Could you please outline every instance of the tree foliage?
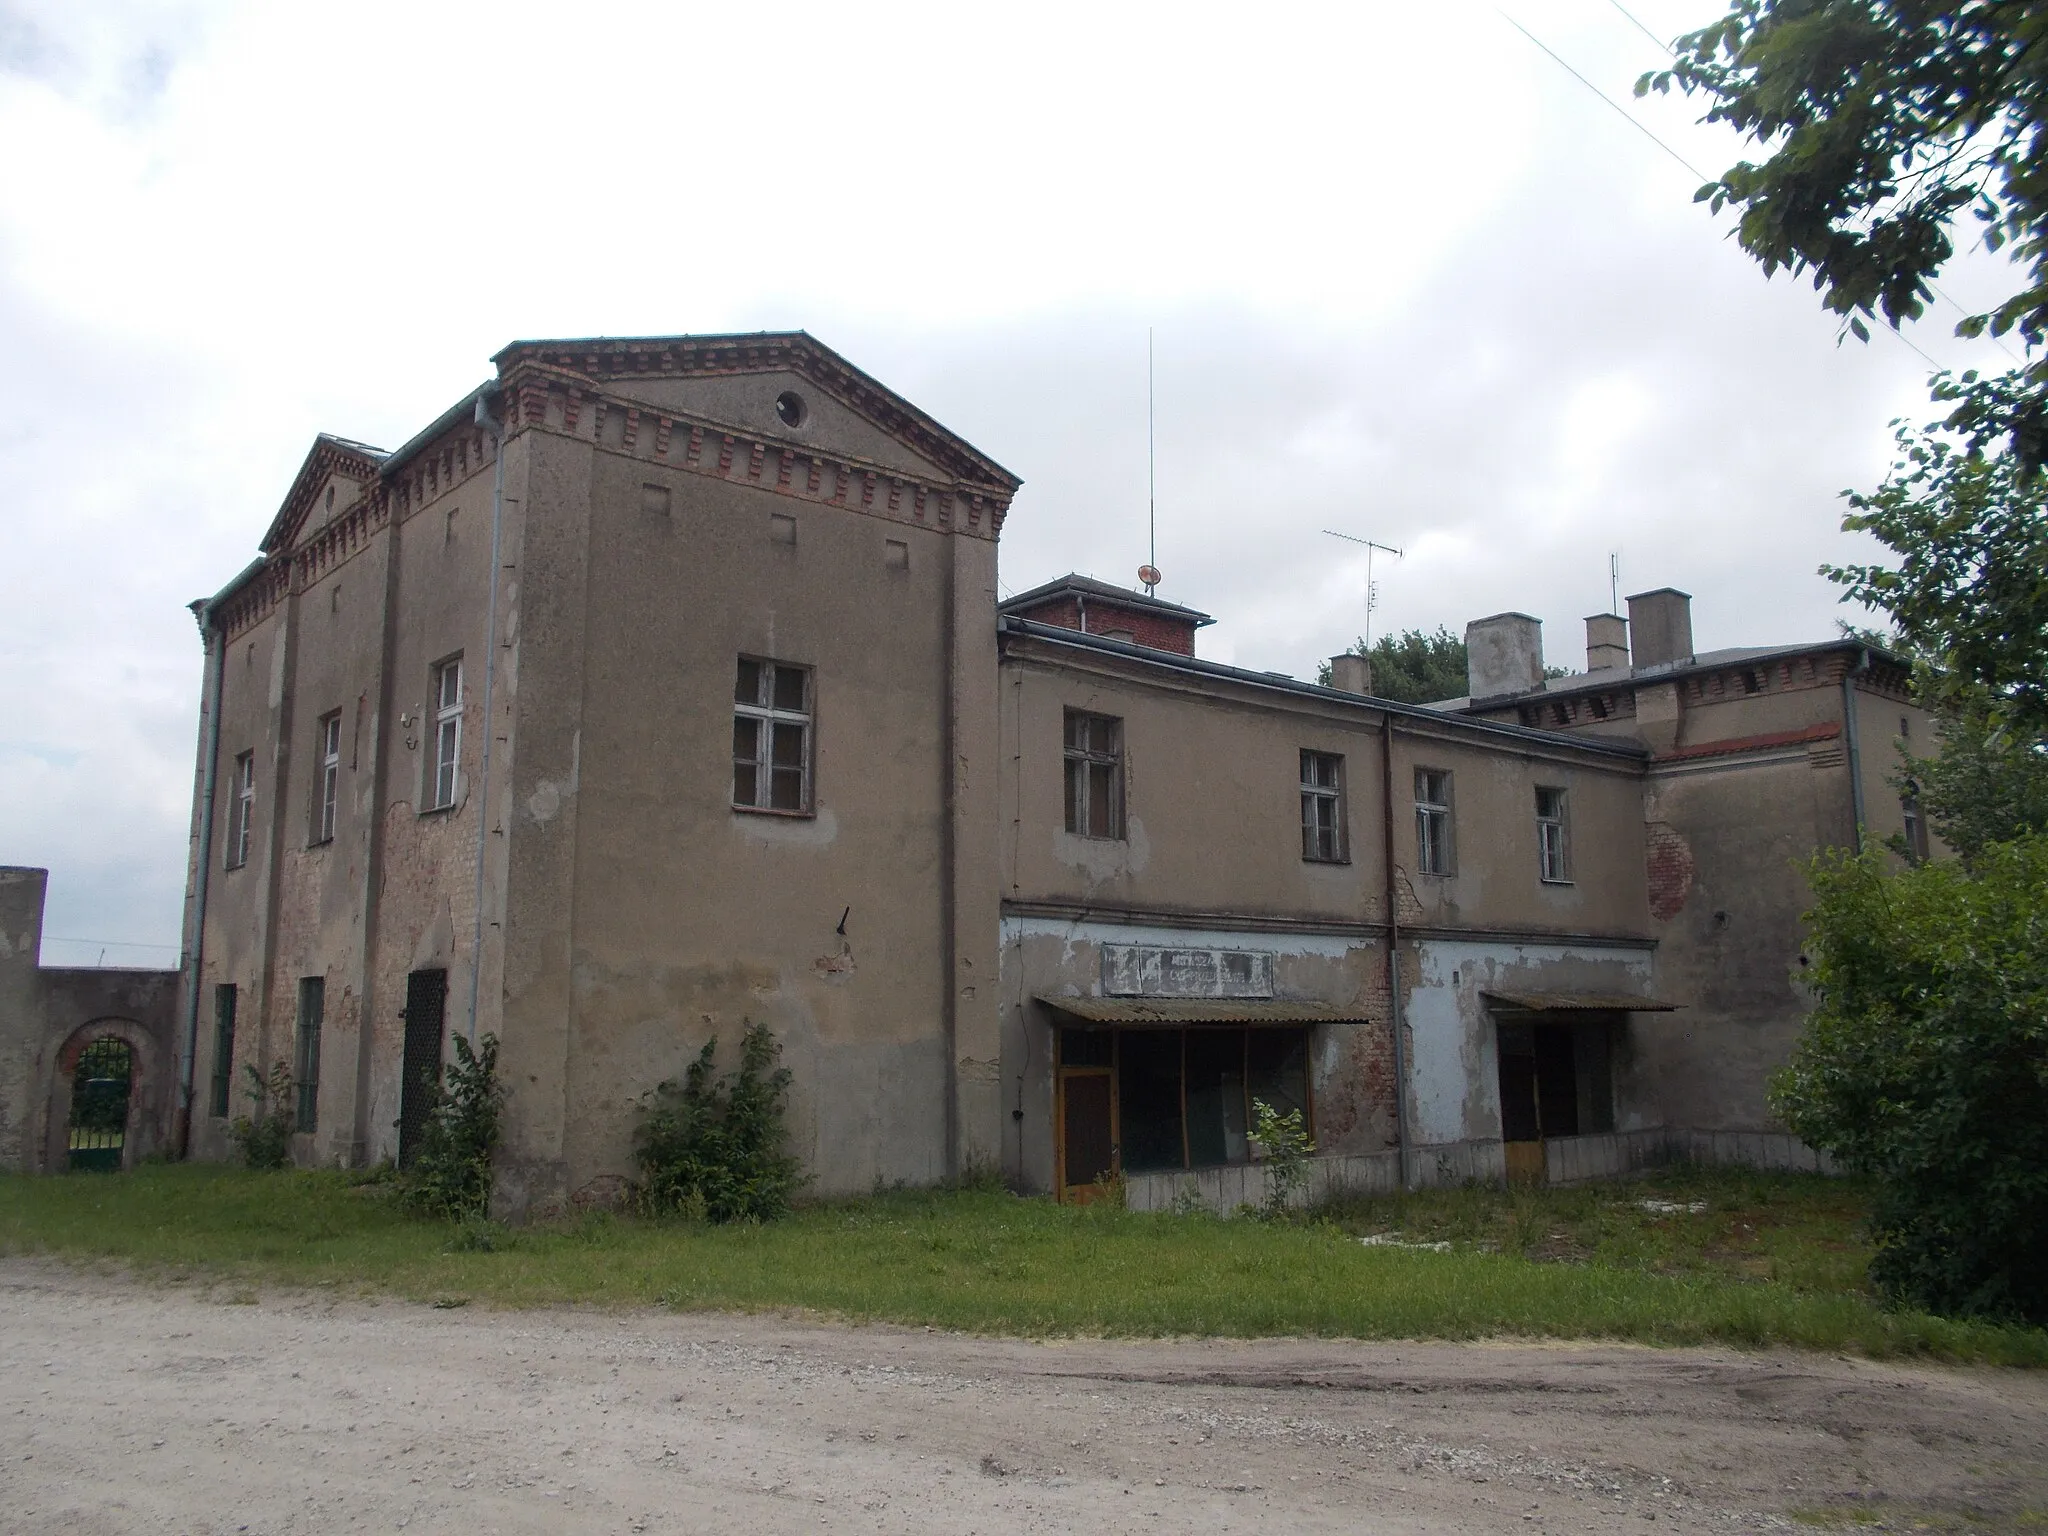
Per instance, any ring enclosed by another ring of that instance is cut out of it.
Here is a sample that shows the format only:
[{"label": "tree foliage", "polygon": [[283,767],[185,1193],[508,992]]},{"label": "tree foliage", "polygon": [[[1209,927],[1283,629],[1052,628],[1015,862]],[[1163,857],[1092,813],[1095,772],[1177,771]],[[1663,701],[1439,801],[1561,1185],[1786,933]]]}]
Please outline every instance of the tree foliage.
[{"label": "tree foliage", "polygon": [[[1725,17],[1678,40],[1673,67],[1639,79],[1636,92],[1680,90],[1709,98],[1708,121],[1729,124],[1770,152],[1761,162],[1741,161],[1696,194],[1716,209],[1738,208],[1737,239],[1767,272],[1810,273],[1825,305],[1865,340],[1871,317],[1896,325],[1919,317],[1934,300],[1933,279],[1955,254],[1958,223],[1993,251],[2009,247],[2015,288],[1992,309],[1960,320],[1960,335],[2015,335],[2032,351],[2048,338],[2048,178],[2043,165],[2044,94],[2039,85],[2048,21],[2040,4],[1994,0],[1736,0]],[[1936,394],[1956,404],[1949,423],[1979,445],[2004,435],[2030,472],[2048,449],[2048,364],[2037,360],[1993,379],[1946,380]]]},{"label": "tree foliage", "polygon": [[2048,738],[2026,733],[1985,710],[1966,706],[1936,718],[1937,752],[1927,757],[1906,754],[1904,772],[1894,782],[1919,802],[1932,829],[1968,868],[1974,868],[1990,847],[2037,834],[2048,834]]},{"label": "tree foliage", "polygon": [[[1467,650],[1465,642],[1440,625],[1434,633],[1416,629],[1379,637],[1369,648],[1361,636],[1350,648],[1350,653],[1367,657],[1371,670],[1372,695],[1398,702],[1421,704],[1461,697],[1467,692]],[[1330,682],[1330,670],[1325,663],[1318,680],[1327,687]]]},{"label": "tree foliage", "polygon": [[1816,1006],[1795,1057],[1774,1085],[1773,1103],[1798,1135],[1875,1180],[1873,1282],[1893,1298],[1947,1313],[2017,1316],[2048,1323],[2048,835],[1981,849],[1973,870],[1945,861],[1889,873],[1879,852],[1821,854],[1810,871],[1817,903],[1808,917]]},{"label": "tree foliage", "polygon": [[1896,557],[1896,565],[1823,566],[1823,573],[1844,586],[1846,598],[1886,611],[1904,648],[1924,663],[1921,676],[1933,703],[2005,716],[2024,734],[2048,728],[2048,486],[2040,475],[2024,472],[2011,453],[1972,451],[1936,426],[1917,430],[1897,424],[1898,461],[1875,493],[1849,493],[1845,529],[1871,534]]},{"label": "tree foliage", "polygon": [[798,1162],[787,1154],[784,1114],[792,1073],[778,1065],[780,1046],[765,1025],[749,1024],[742,1037],[739,1070],[720,1079],[712,1076],[717,1037],[713,1036],[686,1069],[682,1082],[666,1081],[656,1087],[635,1131],[635,1151],[641,1174],[637,1195],[645,1208],[658,1213],[676,1213],[717,1223],[770,1220],[785,1213],[801,1181]]},{"label": "tree foliage", "polygon": [[287,1062],[275,1062],[267,1078],[252,1063],[243,1065],[248,1084],[244,1094],[255,1106],[255,1114],[237,1116],[228,1128],[228,1137],[249,1169],[277,1169],[290,1166],[291,1142],[296,1129],[296,1084]]}]

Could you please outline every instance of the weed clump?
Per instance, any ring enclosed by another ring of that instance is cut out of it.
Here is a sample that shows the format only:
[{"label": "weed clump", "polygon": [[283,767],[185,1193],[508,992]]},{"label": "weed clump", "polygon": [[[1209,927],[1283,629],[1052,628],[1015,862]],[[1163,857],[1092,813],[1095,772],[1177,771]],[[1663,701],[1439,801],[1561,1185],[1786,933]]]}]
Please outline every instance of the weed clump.
[{"label": "weed clump", "polygon": [[641,1177],[635,1190],[638,1203],[651,1214],[674,1214],[715,1223],[768,1221],[785,1214],[801,1181],[797,1161],[786,1153],[785,1106],[792,1073],[778,1065],[780,1046],[764,1025],[748,1024],[742,1036],[738,1071],[720,1078],[712,1075],[717,1036],[710,1038],[679,1082],[672,1079],[658,1085],[643,1108],[635,1136],[635,1153]]},{"label": "weed clump", "polygon": [[[466,1228],[487,1223],[492,1189],[492,1160],[499,1141],[503,1090],[497,1079],[498,1040],[486,1033],[474,1050],[460,1034],[454,1037],[456,1061],[447,1068],[445,1082],[432,1084],[432,1098],[417,1151],[398,1179],[400,1203],[420,1214],[453,1220]],[[464,1244],[488,1250],[489,1242]]]},{"label": "weed clump", "polygon": [[250,1084],[245,1093],[255,1106],[255,1115],[240,1115],[229,1125],[228,1136],[248,1169],[283,1169],[290,1165],[291,1140],[296,1128],[296,1083],[286,1062],[276,1062],[266,1078],[252,1063],[243,1067]]}]

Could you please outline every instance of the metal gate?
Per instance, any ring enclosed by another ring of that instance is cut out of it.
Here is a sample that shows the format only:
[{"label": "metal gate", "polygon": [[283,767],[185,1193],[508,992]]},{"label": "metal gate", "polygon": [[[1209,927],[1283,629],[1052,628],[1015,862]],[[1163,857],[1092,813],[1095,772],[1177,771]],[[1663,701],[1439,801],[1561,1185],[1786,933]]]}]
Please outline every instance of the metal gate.
[{"label": "metal gate", "polygon": [[108,1037],[94,1041],[81,1052],[73,1079],[68,1138],[68,1167],[74,1171],[119,1171],[123,1165],[134,1056],[130,1044],[118,1038]]},{"label": "metal gate", "polygon": [[428,1115],[439,1096],[442,1066],[446,987],[445,969],[412,972],[408,978],[402,1075],[398,1162],[401,1168],[409,1166],[417,1149]]}]

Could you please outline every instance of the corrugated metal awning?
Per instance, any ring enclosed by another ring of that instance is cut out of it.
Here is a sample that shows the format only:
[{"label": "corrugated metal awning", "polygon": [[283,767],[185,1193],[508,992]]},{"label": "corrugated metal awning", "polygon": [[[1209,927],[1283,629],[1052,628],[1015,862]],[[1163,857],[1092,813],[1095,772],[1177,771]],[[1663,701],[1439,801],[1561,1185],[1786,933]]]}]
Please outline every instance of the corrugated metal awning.
[{"label": "corrugated metal awning", "polygon": [[1675,1011],[1681,1006],[1645,997],[1617,994],[1482,990],[1482,996],[1496,1005],[1527,1011],[1609,1011],[1662,1012]]},{"label": "corrugated metal awning", "polygon": [[1196,1024],[1296,1025],[1337,1022],[1368,1022],[1370,1017],[1363,1009],[1315,1001],[1287,1001],[1260,999],[1233,999],[1111,998],[1038,995],[1037,1002],[1086,1022],[1130,1026],[1166,1026]]}]

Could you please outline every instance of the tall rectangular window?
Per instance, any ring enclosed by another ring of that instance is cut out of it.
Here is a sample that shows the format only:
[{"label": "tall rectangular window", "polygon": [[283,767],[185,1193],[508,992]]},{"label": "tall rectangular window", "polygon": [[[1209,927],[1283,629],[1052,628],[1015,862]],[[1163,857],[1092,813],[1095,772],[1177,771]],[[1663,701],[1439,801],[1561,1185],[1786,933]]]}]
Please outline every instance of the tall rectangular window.
[{"label": "tall rectangular window", "polygon": [[458,656],[439,664],[434,670],[435,709],[434,744],[428,810],[452,808],[456,801],[462,725],[463,695],[462,661]]},{"label": "tall rectangular window", "polygon": [[238,868],[247,862],[250,847],[255,793],[254,776],[254,751],[238,754],[234,761],[233,774],[233,799],[230,810],[230,826],[226,849],[226,868]]},{"label": "tall rectangular window", "polygon": [[1076,835],[1113,840],[1124,837],[1121,719],[1069,710],[1065,716],[1066,831]]},{"label": "tall rectangular window", "polygon": [[1563,788],[1538,787],[1535,792],[1541,880],[1561,884],[1570,880],[1567,794]]},{"label": "tall rectangular window", "polygon": [[1423,874],[1448,875],[1453,872],[1452,813],[1451,808],[1451,774],[1444,770],[1417,767],[1414,774],[1418,869]]},{"label": "tall rectangular window", "polygon": [[800,813],[812,809],[812,675],[809,667],[743,657],[738,660],[734,702],[732,802],[735,808]]},{"label": "tall rectangular window", "polygon": [[1928,833],[1923,810],[1916,796],[1908,795],[1900,801],[1905,844],[1909,860],[1914,864],[1925,863],[1929,855]]},{"label": "tall rectangular window", "polygon": [[300,979],[296,1051],[296,1128],[301,1134],[316,1131],[322,1024],[324,1020],[324,977],[305,977]]},{"label": "tall rectangular window", "polygon": [[317,798],[314,808],[312,841],[317,844],[331,841],[335,835],[340,767],[341,715],[336,712],[322,717],[318,727],[320,761]]},{"label": "tall rectangular window", "polygon": [[1341,862],[1346,858],[1342,780],[1343,758],[1338,755],[1304,750],[1300,752],[1300,784],[1302,855],[1306,861]]},{"label": "tall rectangular window", "polygon": [[226,1117],[230,1108],[237,1005],[237,987],[231,984],[218,984],[215,989],[215,1036],[210,1088],[210,1113],[217,1118]]}]

